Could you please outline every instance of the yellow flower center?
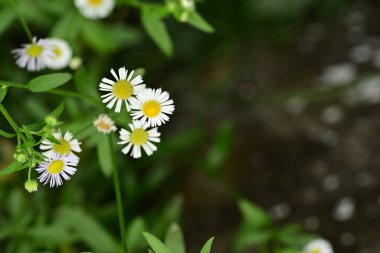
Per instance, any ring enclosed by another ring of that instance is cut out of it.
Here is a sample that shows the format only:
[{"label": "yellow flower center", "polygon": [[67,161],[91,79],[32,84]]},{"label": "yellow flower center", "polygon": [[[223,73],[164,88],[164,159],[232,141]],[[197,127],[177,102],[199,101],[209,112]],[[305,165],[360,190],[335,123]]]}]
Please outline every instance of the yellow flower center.
[{"label": "yellow flower center", "polygon": [[43,51],[43,47],[39,45],[35,44],[31,44],[27,49],[26,51],[29,56],[32,57],[37,57],[41,55]]},{"label": "yellow flower center", "polygon": [[145,144],[148,140],[148,133],[144,130],[140,128],[136,129],[131,133],[130,140],[132,144],[137,145],[141,145]]},{"label": "yellow flower center", "polygon": [[63,170],[64,166],[64,162],[61,160],[56,160],[54,161],[49,165],[48,170],[51,174],[55,174],[61,172]]},{"label": "yellow flower center", "polygon": [[70,143],[63,139],[61,139],[59,140],[60,144],[53,144],[53,150],[61,155],[66,155],[70,154],[71,148]]},{"label": "yellow flower center", "polygon": [[99,6],[102,2],[102,0],[88,0],[88,4],[92,6]]},{"label": "yellow flower center", "polygon": [[60,58],[62,54],[62,50],[60,48],[56,47],[54,47],[53,51],[55,55],[55,58],[58,59]]},{"label": "yellow flower center", "polygon": [[152,100],[150,101],[145,102],[143,106],[142,105],[142,110],[145,116],[146,115],[148,117],[154,117],[158,115],[161,111],[161,104],[154,100]]},{"label": "yellow flower center", "polygon": [[126,99],[132,96],[133,92],[133,87],[129,82],[124,80],[120,80],[113,85],[113,92],[114,96],[120,99]]},{"label": "yellow flower center", "polygon": [[310,252],[313,253],[320,253],[322,252],[318,249],[314,249]]},{"label": "yellow flower center", "polygon": [[111,127],[111,125],[103,121],[100,121],[97,125],[98,128],[105,130],[109,130]]}]

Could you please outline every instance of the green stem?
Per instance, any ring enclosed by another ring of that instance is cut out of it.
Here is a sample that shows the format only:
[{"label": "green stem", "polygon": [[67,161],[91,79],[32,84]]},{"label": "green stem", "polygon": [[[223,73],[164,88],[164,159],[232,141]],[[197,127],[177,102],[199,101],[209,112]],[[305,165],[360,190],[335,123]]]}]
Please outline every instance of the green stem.
[{"label": "green stem", "polygon": [[19,128],[13,119],[5,108],[1,103],[0,106],[0,110],[3,115],[5,118],[9,123],[15,131],[17,134],[18,136],[19,134],[22,139],[21,135],[22,136],[21,132]]},{"label": "green stem", "polygon": [[123,252],[123,253],[127,253],[128,252],[126,240],[126,232],[125,228],[126,228],[124,219],[124,215],[122,203],[121,189],[119,179],[118,171],[116,161],[115,153],[113,149],[113,141],[112,136],[114,136],[110,134],[108,135],[111,149],[110,152],[111,152],[113,175],[114,184],[114,188],[116,196],[117,208],[119,222],[121,237]]},{"label": "green stem", "polygon": [[13,7],[18,16],[20,22],[23,27],[24,30],[30,41],[31,43],[33,40],[33,36],[26,22],[25,21],[25,20],[19,11],[15,3],[11,0],[9,0],[9,1]]},{"label": "green stem", "polygon": [[[80,98],[88,101],[94,104],[99,106],[103,106],[103,104],[101,102],[94,98],[90,96],[82,94],[75,92],[57,89],[53,89],[45,92],[48,93],[58,95],[74,97]],[[27,86],[24,85],[20,83],[18,83],[7,81],[0,80],[0,84],[11,87],[18,88],[27,89]]]}]

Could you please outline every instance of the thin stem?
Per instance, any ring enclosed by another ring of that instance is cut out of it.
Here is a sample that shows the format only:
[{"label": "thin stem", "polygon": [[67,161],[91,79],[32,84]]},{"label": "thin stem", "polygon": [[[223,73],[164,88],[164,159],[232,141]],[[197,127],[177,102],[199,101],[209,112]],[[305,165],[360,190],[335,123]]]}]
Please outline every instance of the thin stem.
[{"label": "thin stem", "polygon": [[0,104],[0,110],[3,115],[15,131],[18,135],[20,135],[21,138],[21,132],[19,128],[13,119],[2,104]]},{"label": "thin stem", "polygon": [[[69,96],[74,97],[81,98],[90,102],[94,104],[99,106],[103,106],[103,104],[101,102],[94,98],[90,96],[83,94],[82,94],[75,92],[57,89],[53,89],[55,90],[50,90],[45,92],[48,93],[58,95]],[[20,83],[17,83],[8,81],[4,81],[0,80],[0,84],[11,87],[18,88],[27,89],[27,86],[24,85]]]},{"label": "thin stem", "polygon": [[13,7],[18,16],[20,22],[23,27],[24,30],[30,41],[31,43],[33,40],[33,36],[26,22],[25,21],[25,20],[19,11],[15,3],[11,0],[9,0],[9,1]]},{"label": "thin stem", "polygon": [[112,136],[114,136],[110,134],[108,135],[109,139],[110,153],[112,162],[113,176],[114,184],[114,188],[116,196],[117,208],[119,222],[121,237],[123,252],[124,253],[128,253],[127,245],[126,240],[126,234],[123,208],[122,204],[121,189],[119,179],[118,171],[116,161],[115,153],[113,149],[113,141]]}]

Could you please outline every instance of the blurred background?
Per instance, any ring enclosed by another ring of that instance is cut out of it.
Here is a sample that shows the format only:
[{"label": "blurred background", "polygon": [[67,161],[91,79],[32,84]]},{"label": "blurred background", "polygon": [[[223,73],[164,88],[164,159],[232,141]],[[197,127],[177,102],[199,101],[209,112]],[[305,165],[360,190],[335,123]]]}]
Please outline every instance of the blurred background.
[{"label": "blurred background", "polygon": [[[149,38],[141,27],[139,11],[126,7],[118,8],[102,23],[119,29],[111,30],[115,37],[106,37],[104,42],[90,32],[68,36],[76,55],[82,57],[83,65],[77,70],[67,70],[75,75],[74,81],[66,86],[68,90],[83,85],[93,86],[95,95],[100,78],[109,75],[109,68],[145,68],[144,81],[151,87],[162,88],[170,93],[177,107],[169,123],[160,128],[162,139],[154,156],[136,160],[119,153],[118,162],[120,168],[127,223],[142,216],[159,237],[166,230],[165,209],[182,226],[189,253],[197,252],[210,236],[216,236],[213,252],[234,252],[237,232],[242,221],[236,201],[244,197],[267,211],[278,227],[293,223],[300,224],[304,231],[320,235],[331,242],[336,252],[380,253],[380,187],[379,183],[380,119],[380,1],[360,0],[207,0],[196,4],[197,11],[216,29],[214,33],[205,33],[169,18],[166,23],[174,45],[173,57],[166,57]],[[102,232],[117,240],[118,230],[112,180],[102,174],[95,158],[96,148],[90,136],[85,136],[78,173],[60,189],[41,187],[37,193],[29,194],[22,187],[27,173],[21,172],[0,178],[0,247],[10,252],[22,252],[21,248],[33,247],[40,250],[48,248],[60,252],[77,252],[93,246],[90,238],[60,241],[65,235],[54,222],[55,217],[83,215],[92,219]],[[11,89],[3,103],[19,124],[29,124],[42,118],[62,101],[62,97],[29,93],[24,90]],[[71,2],[40,0],[36,1],[20,0],[19,5],[33,31],[41,37],[54,33],[59,21],[75,9]],[[10,50],[28,41],[15,17],[11,18],[6,28],[1,29],[0,80],[24,82],[37,75],[16,67]],[[69,124],[85,117],[95,118],[98,112],[78,99],[65,98],[65,111],[61,120]],[[0,139],[0,167],[9,164],[12,159],[14,140]],[[45,242],[40,238],[56,232],[56,241]],[[5,120],[0,118],[0,129],[12,131]],[[262,252],[254,245],[241,252]],[[55,224],[44,231],[40,224]],[[119,38],[117,46],[109,46],[115,38]]]}]

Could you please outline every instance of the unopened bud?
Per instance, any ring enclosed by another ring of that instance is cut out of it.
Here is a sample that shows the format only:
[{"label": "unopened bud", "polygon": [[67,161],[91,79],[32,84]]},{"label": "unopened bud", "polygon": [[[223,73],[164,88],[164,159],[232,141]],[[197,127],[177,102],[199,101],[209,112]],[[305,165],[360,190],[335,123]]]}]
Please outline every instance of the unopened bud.
[{"label": "unopened bud", "polygon": [[26,190],[30,193],[34,192],[38,190],[38,182],[35,180],[31,180],[29,179],[25,182],[24,186]]},{"label": "unopened bud", "polygon": [[14,158],[17,162],[21,163],[25,163],[27,160],[27,155],[23,154],[25,153],[20,152],[16,152],[14,155]]},{"label": "unopened bud", "polygon": [[79,57],[73,57],[70,62],[69,65],[69,67],[73,70],[77,70],[80,66],[81,68],[82,63],[82,59]]},{"label": "unopened bud", "polygon": [[57,118],[53,116],[49,115],[50,116],[45,117],[45,121],[47,125],[52,126],[56,126],[58,123]]}]

